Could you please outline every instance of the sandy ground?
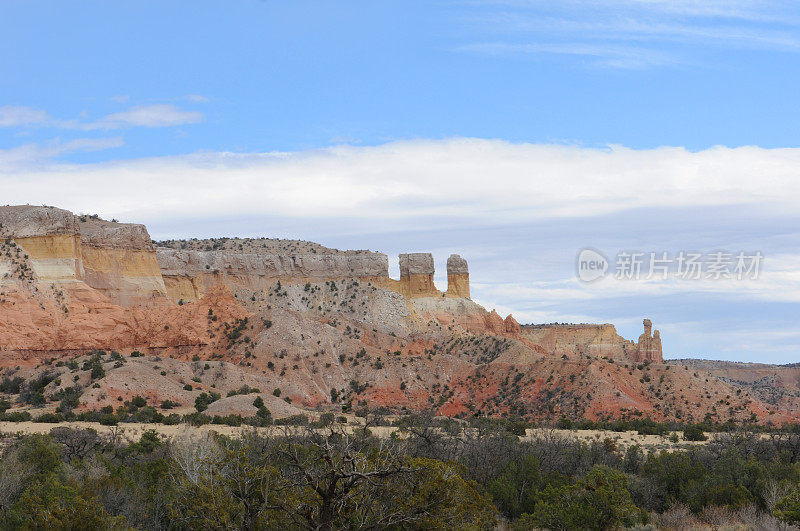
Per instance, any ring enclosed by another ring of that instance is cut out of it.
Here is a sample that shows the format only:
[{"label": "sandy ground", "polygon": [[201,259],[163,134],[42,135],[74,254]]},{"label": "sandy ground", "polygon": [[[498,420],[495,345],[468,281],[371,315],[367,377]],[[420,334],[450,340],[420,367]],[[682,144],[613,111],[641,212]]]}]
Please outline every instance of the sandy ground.
[{"label": "sandy ground", "polygon": [[707,433],[708,441],[684,441],[682,432],[672,432],[678,435],[678,442],[669,441],[669,435],[640,435],[635,431],[619,432],[607,430],[577,430],[555,429],[527,429],[524,440],[553,435],[568,438],[574,438],[588,443],[593,441],[602,442],[609,439],[615,443],[619,449],[624,449],[633,445],[638,445],[644,449],[659,449],[670,450],[690,446],[706,444],[714,439],[716,433]]},{"label": "sandy ground", "polygon": [[[32,422],[0,422],[0,436],[36,434],[45,434],[57,427],[68,427],[78,429],[91,428],[102,434],[113,434],[125,440],[132,441],[137,441],[145,431],[153,430],[168,439],[183,436],[188,434],[212,432],[231,437],[239,437],[246,433],[254,431],[266,435],[278,435],[302,429],[298,427],[288,426],[274,426],[264,427],[212,425],[192,426],[186,424],[170,425],[139,423],[121,423],[116,426],[106,426],[93,422],[36,423]],[[371,432],[375,435],[384,438],[388,437],[398,428],[390,427],[370,427]],[[347,431],[351,432],[359,426],[344,426]]]},{"label": "sandy ground", "polygon": [[[166,438],[180,437],[188,434],[212,432],[231,437],[238,437],[245,433],[254,431],[266,435],[277,435],[299,429],[295,427],[275,426],[257,428],[246,426],[237,427],[220,425],[191,426],[184,424],[167,426],[159,424],[131,423],[122,423],[117,426],[106,426],[92,422],[45,423],[25,422],[0,422],[0,433],[9,436],[20,434],[48,433],[56,427],[91,428],[102,434],[113,434],[125,440],[137,441],[146,430],[154,430]],[[705,443],[684,441],[679,431],[679,442],[673,444],[667,436],[649,435],[640,435],[634,431],[620,432],[601,430],[528,429],[524,440],[552,437],[574,438],[588,443],[593,441],[602,442],[608,439],[614,442],[619,449],[624,449],[632,445],[638,445],[645,449],[672,449]],[[394,427],[370,427],[371,432],[378,437],[387,438],[398,429]],[[344,430],[351,431],[359,427],[355,425],[345,425]],[[710,442],[716,434],[708,434]]]}]

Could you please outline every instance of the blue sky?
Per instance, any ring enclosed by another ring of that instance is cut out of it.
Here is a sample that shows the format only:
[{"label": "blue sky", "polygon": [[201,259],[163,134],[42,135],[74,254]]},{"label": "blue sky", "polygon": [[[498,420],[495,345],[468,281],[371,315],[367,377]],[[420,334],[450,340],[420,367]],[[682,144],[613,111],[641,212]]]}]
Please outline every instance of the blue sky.
[{"label": "blue sky", "polygon": [[[792,1],[687,0],[332,2],[230,0],[225,2],[55,2],[3,0],[0,4],[0,203],[45,203],[148,224],[154,237],[244,234],[308,238],[345,248],[370,248],[391,254],[410,250],[435,251],[441,273],[448,252],[459,252],[470,261],[476,300],[529,321],[613,321],[627,338],[638,336],[644,315],[661,328],[667,355],[784,362],[800,361],[800,282],[794,266],[799,258],[800,106],[800,5]],[[574,255],[586,245],[605,251],[760,250],[765,254],[765,278],[743,284],[602,283],[591,287],[574,281]]]}]

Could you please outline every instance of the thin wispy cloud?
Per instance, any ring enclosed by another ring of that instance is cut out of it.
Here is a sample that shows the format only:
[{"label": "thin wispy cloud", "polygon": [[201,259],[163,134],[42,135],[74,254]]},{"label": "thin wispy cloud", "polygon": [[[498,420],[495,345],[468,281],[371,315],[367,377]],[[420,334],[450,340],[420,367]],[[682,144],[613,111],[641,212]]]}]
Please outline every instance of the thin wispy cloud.
[{"label": "thin wispy cloud", "polygon": [[8,105],[6,106],[0,106],[0,127],[20,127],[43,124],[51,120],[46,112],[40,109],[24,106],[14,106]]},{"label": "thin wispy cloud", "polygon": [[154,104],[134,107],[125,111],[110,114],[93,123],[83,125],[82,128],[89,129],[116,129],[132,127],[171,127],[181,125],[200,123],[203,119],[203,113],[195,111],[189,111],[181,109],[174,105],[166,104]]},{"label": "thin wispy cloud", "polygon": [[202,95],[196,94],[190,94],[185,96],[184,97],[185,100],[194,103],[208,103],[211,99],[207,97]]},{"label": "thin wispy cloud", "polygon": [[[45,111],[41,109],[25,106],[0,106],[0,127],[11,128],[48,128],[83,131],[125,129],[135,127],[155,128],[168,127],[200,123],[204,120],[204,114],[198,111],[186,110],[172,104],[152,104],[135,106],[123,111],[112,113],[95,120],[84,120],[74,119],[62,120],[54,118]],[[189,101],[200,102],[201,96],[189,96]],[[113,98],[120,102],[127,101],[127,96],[117,96]]]},{"label": "thin wispy cloud", "polygon": [[703,62],[697,57],[710,51],[722,52],[747,49],[791,53],[800,53],[800,10],[797,5],[784,2],[703,2],[647,0],[618,0],[550,2],[532,1],[482,2],[486,10],[471,26],[471,33],[480,35],[480,40],[454,47],[455,51],[489,54],[569,55],[586,57],[592,65],[616,68],[641,68],[671,64],[691,64]]},{"label": "thin wispy cloud", "polygon": [[0,149],[0,165],[7,171],[29,171],[50,163],[50,159],[77,152],[88,152],[104,150],[122,146],[124,142],[120,136],[110,138],[79,138],[67,141],[62,141],[58,139],[43,143],[32,143],[19,146],[9,149]]},{"label": "thin wispy cloud", "polygon": [[673,55],[642,47],[580,43],[540,44],[517,44],[494,42],[489,43],[479,43],[458,47],[457,50],[493,55],[529,54],[578,56],[590,59],[593,65],[617,68],[640,68],[679,62]]}]

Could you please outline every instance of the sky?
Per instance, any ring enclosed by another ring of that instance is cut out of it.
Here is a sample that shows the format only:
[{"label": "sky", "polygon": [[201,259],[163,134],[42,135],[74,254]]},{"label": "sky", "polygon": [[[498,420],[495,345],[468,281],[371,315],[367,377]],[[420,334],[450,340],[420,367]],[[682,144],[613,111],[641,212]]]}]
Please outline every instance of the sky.
[{"label": "sky", "polygon": [[[242,235],[308,239],[339,248],[370,249],[390,255],[390,272],[397,276],[397,252],[434,252],[437,286],[446,288],[445,259],[452,252],[469,261],[473,300],[524,322],[611,322],[625,338],[638,338],[645,316],[661,331],[666,358],[694,357],[778,363],[800,362],[800,104],[800,3],[768,0],[565,0],[291,1],[80,1],[0,0],[0,204],[45,204],[147,225],[153,239]],[[708,272],[714,253],[760,257],[758,274],[743,278],[713,278]],[[663,255],[672,261],[666,278],[647,276],[649,259],[639,279],[620,278],[625,254]],[[591,283],[579,279],[577,255],[590,247],[609,263],[605,277]],[[705,269],[700,279],[676,278],[680,252],[701,254]]]}]

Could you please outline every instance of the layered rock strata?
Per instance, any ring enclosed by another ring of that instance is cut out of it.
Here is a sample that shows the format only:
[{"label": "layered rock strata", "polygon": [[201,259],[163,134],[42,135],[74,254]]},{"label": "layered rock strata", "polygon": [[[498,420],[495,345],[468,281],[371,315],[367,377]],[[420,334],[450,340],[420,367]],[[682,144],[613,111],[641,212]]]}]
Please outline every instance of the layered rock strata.
[{"label": "layered rock strata", "polygon": [[[388,274],[388,260],[386,254],[363,251],[340,251],[302,242],[265,241],[245,246],[249,241],[230,240],[231,248],[204,245],[206,250],[198,249],[202,242],[189,249],[172,247],[155,248],[144,225],[104,221],[95,216],[75,215],[66,210],[50,207],[14,206],[0,208],[0,232],[4,245],[17,249],[16,255],[0,262],[0,272],[5,282],[22,280],[60,284],[68,282],[84,283],[108,298],[110,302],[124,306],[143,304],[168,297],[177,302],[198,300],[214,286],[224,285],[234,292],[238,289],[261,291],[271,288],[276,281],[299,283],[356,279],[389,289],[410,298],[443,296],[433,283],[434,261],[430,253],[408,253],[399,255],[401,280],[391,279]],[[447,297],[468,299],[470,294],[467,262],[457,254],[448,258],[448,282]]]},{"label": "layered rock strata", "polygon": [[577,358],[582,356],[615,358],[630,357],[635,350],[636,345],[633,341],[627,340],[620,336],[612,324],[551,324],[547,325],[527,325],[522,327],[522,335],[533,342],[542,346],[550,353],[558,357]]},{"label": "layered rock strata", "polygon": [[[0,207],[0,237],[25,250],[21,257],[13,256],[13,265],[32,272],[30,280],[57,284],[83,282],[109,298],[112,303],[128,306],[149,302],[156,298],[164,298],[166,292],[149,234],[143,225],[109,222],[85,216],[77,217],[68,211],[52,207],[26,206]],[[22,275],[15,278],[6,278],[6,282],[28,277]]]},{"label": "layered rock strata", "polygon": [[113,302],[125,306],[146,303],[153,299],[166,297],[167,291],[159,267],[154,247],[144,225],[115,223],[93,220],[80,223],[81,254],[83,263],[85,282],[105,295]]},{"label": "layered rock strata", "polygon": [[446,294],[449,297],[466,298],[470,298],[469,276],[468,265],[466,261],[460,255],[452,254],[447,261],[447,270],[448,286]]},{"label": "layered rock strata", "polygon": [[410,297],[441,296],[441,294],[436,288],[434,284],[433,277],[435,271],[433,258],[430,253],[405,253],[399,255],[400,277],[400,283],[398,291],[404,295]]},{"label": "layered rock strata", "polygon": [[73,214],[68,211],[51,207],[27,206],[0,207],[0,238],[11,240],[24,249],[26,256],[20,258],[30,264],[33,273],[38,280],[57,282],[79,281],[83,279],[83,269],[77,220]]},{"label": "layered rock strata", "polygon": [[657,363],[663,362],[660,334],[658,330],[651,333],[652,325],[650,319],[644,319],[644,332],[639,338],[638,343],[619,336],[613,324],[566,324],[526,325],[521,328],[522,335],[554,355],[570,358],[577,358],[582,356],[630,359],[639,362],[647,361]]},{"label": "layered rock strata", "polygon": [[388,281],[388,259],[385,254],[360,251],[319,254],[287,254],[238,253],[227,251],[190,251],[159,248],[156,254],[168,295],[175,300],[196,300],[213,286],[222,283],[233,289],[240,287],[252,290],[268,289],[276,281],[295,283],[314,282],[352,278],[371,282],[379,286],[386,286]]}]

